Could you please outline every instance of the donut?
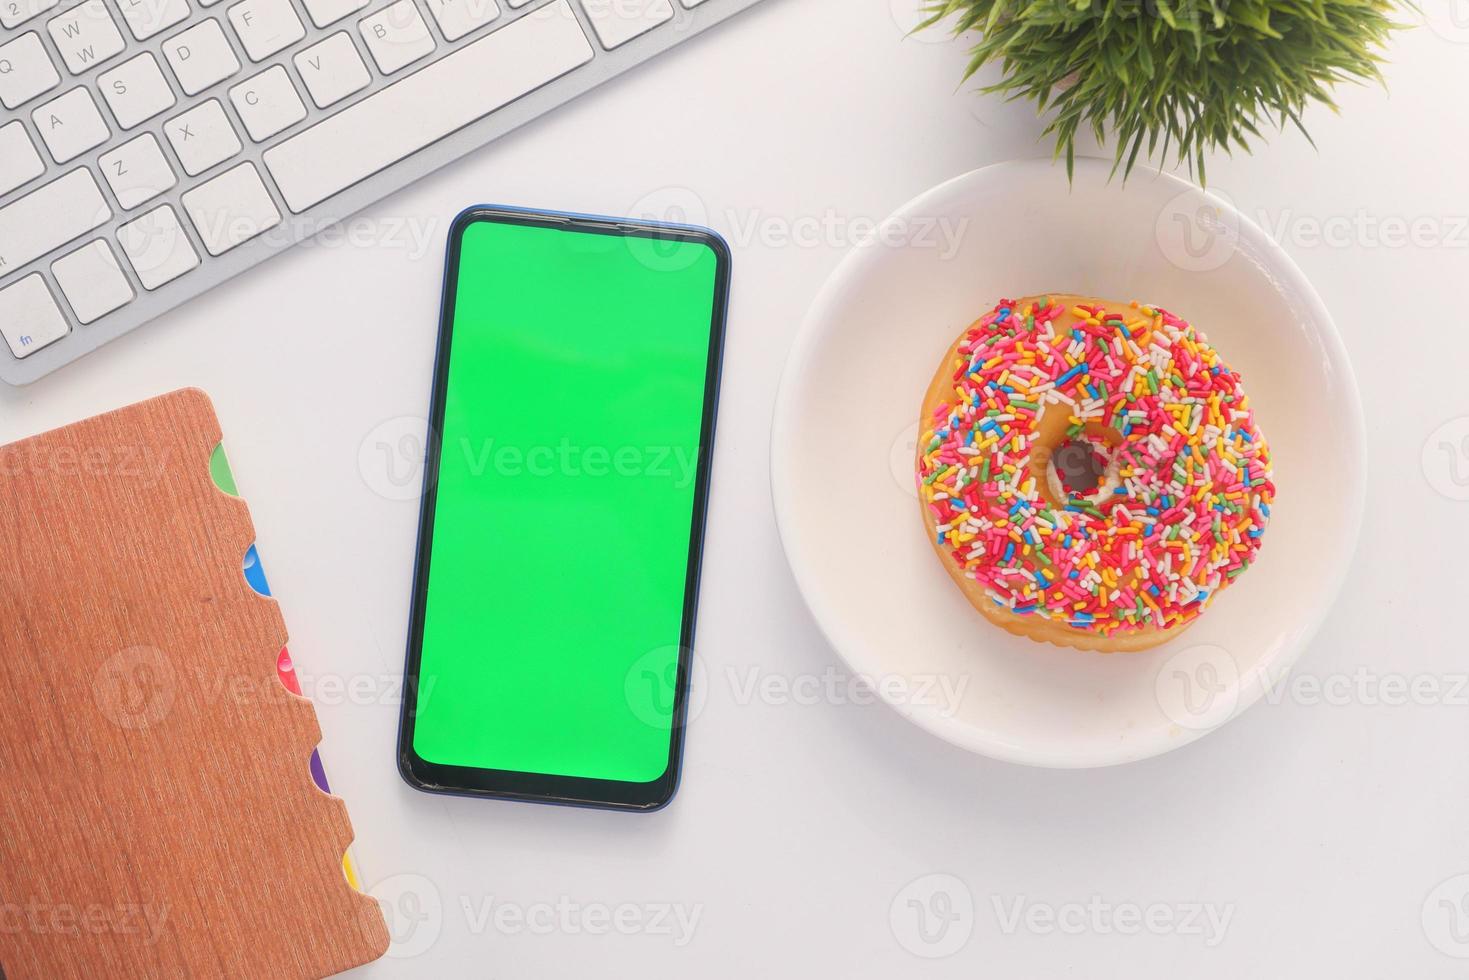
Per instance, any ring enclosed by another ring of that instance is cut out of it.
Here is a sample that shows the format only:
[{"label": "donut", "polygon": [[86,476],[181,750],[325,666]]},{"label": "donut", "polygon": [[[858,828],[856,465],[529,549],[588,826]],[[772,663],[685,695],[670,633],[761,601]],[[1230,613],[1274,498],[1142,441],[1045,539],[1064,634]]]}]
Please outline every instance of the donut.
[{"label": "donut", "polygon": [[1238,376],[1190,323],[1156,306],[1052,294],[1002,301],[963,333],[947,352],[923,401],[917,453],[917,484],[929,539],[956,585],[985,618],[1016,635],[1077,649],[1116,652],[1145,650],[1177,635],[1245,571],[1258,555],[1274,499],[1270,453]]}]

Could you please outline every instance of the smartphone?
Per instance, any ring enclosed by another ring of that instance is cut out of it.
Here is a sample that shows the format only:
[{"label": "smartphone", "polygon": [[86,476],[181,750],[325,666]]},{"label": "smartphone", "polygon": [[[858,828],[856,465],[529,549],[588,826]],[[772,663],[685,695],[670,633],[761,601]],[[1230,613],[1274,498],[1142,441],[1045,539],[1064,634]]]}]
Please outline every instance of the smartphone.
[{"label": "smartphone", "polygon": [[463,212],[450,230],[431,408],[398,753],[400,773],[423,791],[641,811],[657,810],[673,798],[680,773],[731,264],[725,241],[705,228],[483,205]]}]

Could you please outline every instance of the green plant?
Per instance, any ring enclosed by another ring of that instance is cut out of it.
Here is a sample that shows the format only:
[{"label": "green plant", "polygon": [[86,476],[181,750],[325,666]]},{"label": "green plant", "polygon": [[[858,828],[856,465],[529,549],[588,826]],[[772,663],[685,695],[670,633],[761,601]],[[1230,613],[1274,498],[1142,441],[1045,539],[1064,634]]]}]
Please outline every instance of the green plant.
[{"label": "green plant", "polygon": [[1335,109],[1329,90],[1337,81],[1381,81],[1379,48],[1397,24],[1390,15],[1398,0],[929,0],[927,27],[954,15],[956,34],[979,31],[965,79],[994,61],[1002,64],[1003,79],[982,91],[1033,100],[1051,115],[1044,134],[1055,137],[1055,156],[1066,156],[1068,175],[1073,170],[1075,133],[1085,123],[1105,145],[1109,128],[1115,135],[1114,175],[1120,166],[1125,179],[1145,146],[1150,160],[1161,145],[1160,164],[1167,162],[1170,147],[1203,183],[1206,150],[1248,148],[1250,138],[1263,138],[1261,126],[1294,124],[1310,140],[1301,118],[1308,103],[1321,102]]}]

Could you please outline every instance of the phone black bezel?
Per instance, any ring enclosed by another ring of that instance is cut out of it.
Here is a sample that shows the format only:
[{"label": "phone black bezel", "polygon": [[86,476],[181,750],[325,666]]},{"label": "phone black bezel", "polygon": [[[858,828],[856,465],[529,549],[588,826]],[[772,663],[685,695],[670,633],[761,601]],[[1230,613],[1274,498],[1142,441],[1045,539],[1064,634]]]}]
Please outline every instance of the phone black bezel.
[{"label": "phone black bezel", "polygon": [[[659,810],[671,801],[679,785],[685,736],[691,664],[710,483],[731,270],[731,254],[725,241],[711,229],[682,225],[482,204],[459,213],[449,231],[429,421],[398,744],[398,772],[415,789],[431,793],[643,812]],[[640,783],[444,765],[425,761],[414,750],[413,743],[441,445],[461,246],[465,229],[482,221],[623,237],[700,243],[713,250],[717,263],[688,562],[668,766],[658,780]]]}]

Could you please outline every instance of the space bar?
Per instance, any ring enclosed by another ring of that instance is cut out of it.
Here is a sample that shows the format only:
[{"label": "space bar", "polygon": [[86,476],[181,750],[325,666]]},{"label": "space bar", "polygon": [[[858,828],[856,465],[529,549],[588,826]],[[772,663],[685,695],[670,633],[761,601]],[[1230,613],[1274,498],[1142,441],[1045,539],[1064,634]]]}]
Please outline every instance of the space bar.
[{"label": "space bar", "polygon": [[262,156],[291,211],[299,213],[589,61],[593,51],[567,0],[557,0],[387,87],[321,123],[266,151]]}]

